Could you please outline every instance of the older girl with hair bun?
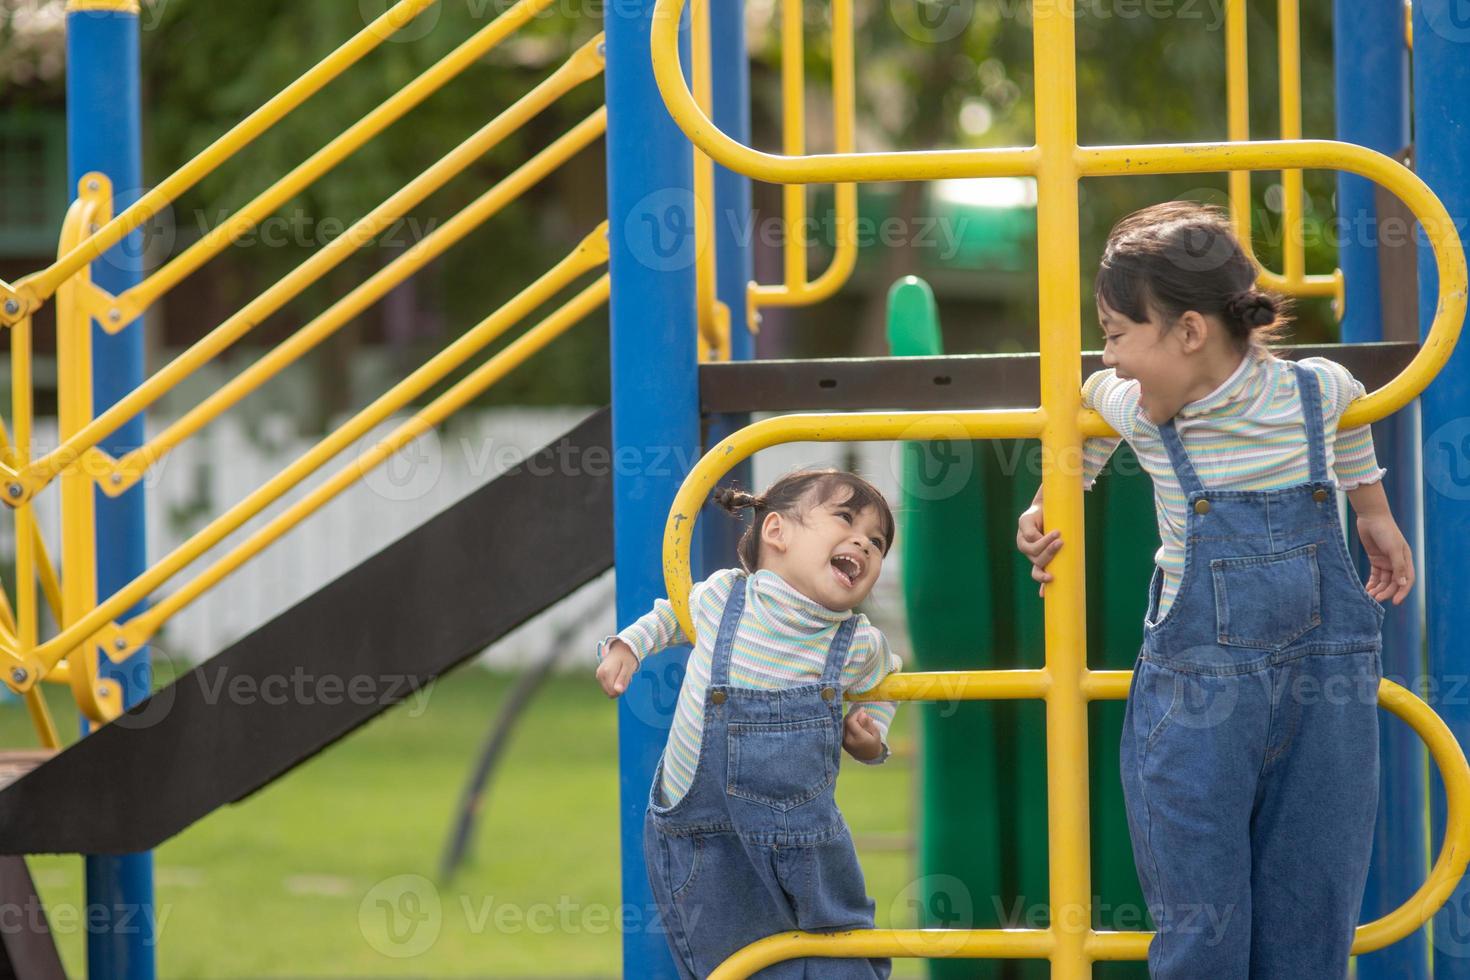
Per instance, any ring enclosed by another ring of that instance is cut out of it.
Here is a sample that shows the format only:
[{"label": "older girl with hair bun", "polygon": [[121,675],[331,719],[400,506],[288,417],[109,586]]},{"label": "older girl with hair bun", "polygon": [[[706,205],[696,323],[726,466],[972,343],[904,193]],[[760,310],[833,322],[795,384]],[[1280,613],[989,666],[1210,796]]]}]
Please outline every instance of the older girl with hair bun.
[{"label": "older girl with hair bun", "polygon": [[[1326,358],[1280,359],[1268,347],[1287,323],[1283,300],[1256,287],[1259,272],[1219,210],[1174,201],[1145,209],[1119,222],[1107,242],[1094,288],[1107,368],[1087,378],[1081,396],[1128,442],[1152,480],[1160,539],[1124,721],[1120,765],[1136,868],[1157,929],[1148,951],[1150,977],[1171,980],[1343,980],[1372,849],[1378,785],[1378,708],[1383,601],[1402,602],[1414,582],[1413,556],[1388,507],[1368,425],[1339,432],[1339,418],[1365,388],[1344,367]],[[1044,570],[1063,541],[1044,527],[1041,491],[1019,521],[1017,540],[1043,590],[1052,576]],[[1346,490],[1372,570],[1365,588],[1346,549],[1337,492]],[[1082,476],[1088,489],[1120,439],[1088,440]]]}]

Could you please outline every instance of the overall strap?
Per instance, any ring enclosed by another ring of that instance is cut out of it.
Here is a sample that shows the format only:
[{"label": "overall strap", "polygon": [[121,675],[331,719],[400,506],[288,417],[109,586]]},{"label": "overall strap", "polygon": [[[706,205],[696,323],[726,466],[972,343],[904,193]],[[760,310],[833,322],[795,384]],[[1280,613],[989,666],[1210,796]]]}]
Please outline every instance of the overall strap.
[{"label": "overall strap", "polygon": [[748,576],[742,572],[737,575],[732,584],[730,595],[727,600],[713,648],[712,655],[710,686],[725,686],[729,684],[729,670],[734,636],[745,604]]},{"label": "overall strap", "polygon": [[821,681],[824,686],[840,687],[840,681],[859,617],[855,613],[842,621],[835,632],[830,645]]},{"label": "overall strap", "polygon": [[1327,472],[1324,423],[1321,405],[1320,389],[1316,373],[1296,362],[1291,362],[1296,375],[1304,427],[1306,431],[1310,469],[1310,479],[1314,482],[1325,483],[1330,482]]},{"label": "overall strap", "polygon": [[1159,426],[1160,435],[1165,447],[1177,478],[1186,497],[1195,494],[1204,494],[1206,491],[1185,451],[1172,418]]}]

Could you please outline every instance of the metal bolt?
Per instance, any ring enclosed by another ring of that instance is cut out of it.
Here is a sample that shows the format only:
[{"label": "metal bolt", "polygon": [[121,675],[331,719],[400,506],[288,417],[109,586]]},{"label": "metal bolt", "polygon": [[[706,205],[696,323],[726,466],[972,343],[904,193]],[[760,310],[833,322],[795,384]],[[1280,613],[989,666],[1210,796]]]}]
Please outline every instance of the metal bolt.
[{"label": "metal bolt", "polygon": [[606,47],[605,42],[599,42],[596,49],[599,56],[605,57],[606,53]]},{"label": "metal bolt", "polygon": [[128,641],[124,636],[119,636],[114,639],[113,644],[114,648],[120,651],[126,649],[128,645]]},{"label": "metal bolt", "polygon": [[20,667],[14,667],[11,672],[12,680],[17,684],[22,684],[26,682],[29,676],[28,671]]},{"label": "metal bolt", "polygon": [[122,316],[121,311],[117,308],[113,308],[109,310],[108,315],[109,320],[113,322],[117,322],[121,320]]},{"label": "metal bolt", "polygon": [[88,190],[92,191],[96,191],[100,189],[100,182],[94,178],[89,180],[86,185]]},{"label": "metal bolt", "polygon": [[7,492],[10,497],[15,498],[20,498],[23,494],[23,487],[18,483],[10,483],[7,487]]},{"label": "metal bolt", "polygon": [[4,312],[8,315],[14,316],[20,312],[20,305],[15,299],[8,299],[4,305]]},{"label": "metal bolt", "polygon": [[123,480],[122,474],[114,473],[110,477],[110,482],[115,485],[121,484]]}]

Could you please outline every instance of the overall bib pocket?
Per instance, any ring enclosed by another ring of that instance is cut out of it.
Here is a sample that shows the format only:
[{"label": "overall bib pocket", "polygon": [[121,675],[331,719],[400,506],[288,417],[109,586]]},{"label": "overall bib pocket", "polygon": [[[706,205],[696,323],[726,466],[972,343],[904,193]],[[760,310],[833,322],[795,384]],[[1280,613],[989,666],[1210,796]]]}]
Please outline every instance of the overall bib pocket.
[{"label": "overall bib pocket", "polygon": [[1316,552],[1317,546],[1314,542],[1282,553],[1210,559],[1210,567],[1213,579],[1217,626],[1217,639],[1220,644],[1258,649],[1280,649],[1290,644],[1321,623],[1321,599],[1320,576]]},{"label": "overall bib pocket", "polygon": [[830,716],[795,721],[763,723],[730,722],[727,736],[727,790],[730,795],[782,811],[788,810],[813,800],[832,785],[836,777],[834,723]]}]

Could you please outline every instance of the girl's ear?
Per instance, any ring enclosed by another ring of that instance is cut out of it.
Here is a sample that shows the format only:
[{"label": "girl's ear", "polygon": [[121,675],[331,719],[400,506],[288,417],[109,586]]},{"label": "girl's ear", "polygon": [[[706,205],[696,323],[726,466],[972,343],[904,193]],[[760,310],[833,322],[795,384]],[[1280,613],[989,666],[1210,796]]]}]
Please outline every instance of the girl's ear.
[{"label": "girl's ear", "polygon": [[760,531],[762,545],[764,549],[769,549],[773,553],[784,553],[788,546],[788,530],[786,522],[781,514],[773,511],[767,514],[763,520]]},{"label": "girl's ear", "polygon": [[1196,311],[1190,310],[1184,312],[1179,318],[1174,329],[1178,332],[1178,340],[1184,351],[1190,353],[1203,348],[1208,340],[1212,325],[1203,315]]}]

